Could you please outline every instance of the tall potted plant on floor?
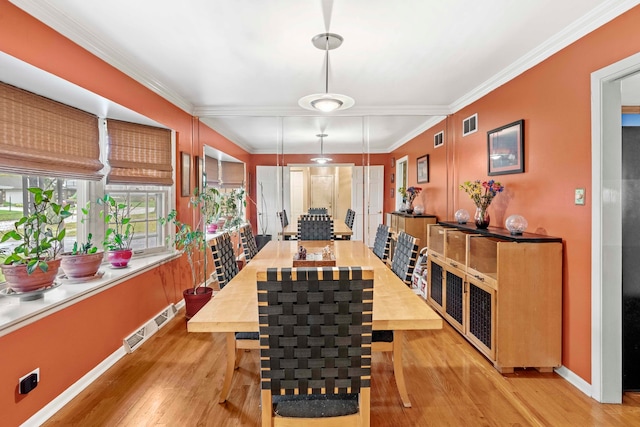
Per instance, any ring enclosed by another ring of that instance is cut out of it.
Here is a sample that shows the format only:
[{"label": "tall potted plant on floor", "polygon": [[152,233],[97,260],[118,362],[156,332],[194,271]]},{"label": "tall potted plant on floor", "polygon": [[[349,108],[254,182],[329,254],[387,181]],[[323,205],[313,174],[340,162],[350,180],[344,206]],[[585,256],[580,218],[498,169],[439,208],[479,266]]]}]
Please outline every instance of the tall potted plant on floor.
[{"label": "tall potted plant on floor", "polygon": [[[260,182],[261,206],[260,212],[257,213],[260,232],[260,234],[255,235],[256,245],[259,252],[272,238],[273,235],[267,234],[268,224],[268,220],[269,216],[268,214],[266,201],[264,197],[263,188],[262,182]],[[250,199],[256,207],[257,209],[257,203],[251,199]]]},{"label": "tall potted plant on floor", "polygon": [[60,264],[59,254],[62,248],[62,243],[66,233],[63,221],[71,215],[69,204],[62,205],[55,202],[54,190],[31,187],[28,191],[32,200],[29,204],[29,209],[27,214],[14,223],[14,229],[6,232],[0,241],[3,243],[12,240],[21,242],[4,258],[1,268],[9,288],[16,292],[24,293],[44,289],[52,285],[56,277]]},{"label": "tall potted plant on floor", "polygon": [[183,291],[183,297],[185,301],[185,313],[187,320],[197,313],[212,297],[212,289],[204,285],[204,268],[202,264],[204,256],[206,234],[202,228],[203,218],[204,216],[202,210],[206,201],[206,192],[200,192],[197,187],[189,201],[190,206],[195,209],[199,209],[200,218],[198,224],[194,227],[179,220],[177,212],[174,208],[166,218],[161,218],[161,224],[169,223],[175,227],[175,235],[167,237],[169,243],[187,257],[187,261],[191,272],[191,277],[192,281],[191,286]]},{"label": "tall potted plant on floor", "polygon": [[104,210],[100,211],[100,216],[104,221],[107,227],[104,235],[103,245],[107,251],[107,258],[113,268],[122,268],[127,267],[132,255],[131,245],[134,234],[134,228],[130,218],[131,208],[129,204],[117,200],[109,194],[106,194],[97,200],[98,205],[104,206]]}]

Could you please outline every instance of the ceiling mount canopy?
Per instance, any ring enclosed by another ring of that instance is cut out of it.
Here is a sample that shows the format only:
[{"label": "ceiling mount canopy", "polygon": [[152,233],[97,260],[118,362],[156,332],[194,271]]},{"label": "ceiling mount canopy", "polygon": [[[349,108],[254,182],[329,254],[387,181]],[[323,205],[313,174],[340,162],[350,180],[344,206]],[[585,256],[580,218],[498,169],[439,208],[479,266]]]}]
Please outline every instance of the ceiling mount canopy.
[{"label": "ceiling mount canopy", "polygon": [[340,35],[332,33],[322,33],[312,37],[312,42],[315,47],[319,49],[325,50],[325,93],[316,94],[312,94],[304,97],[299,100],[299,104],[302,108],[327,113],[339,110],[343,110],[352,107],[355,102],[351,97],[339,94],[329,93],[329,51],[337,48],[342,44],[343,39]]},{"label": "ceiling mount canopy", "polygon": [[320,134],[315,135],[320,138],[320,145],[321,143],[320,150],[320,157],[312,158],[311,160],[319,164],[324,164],[332,161],[332,158],[325,157],[323,151],[323,138],[329,135],[322,133]]}]

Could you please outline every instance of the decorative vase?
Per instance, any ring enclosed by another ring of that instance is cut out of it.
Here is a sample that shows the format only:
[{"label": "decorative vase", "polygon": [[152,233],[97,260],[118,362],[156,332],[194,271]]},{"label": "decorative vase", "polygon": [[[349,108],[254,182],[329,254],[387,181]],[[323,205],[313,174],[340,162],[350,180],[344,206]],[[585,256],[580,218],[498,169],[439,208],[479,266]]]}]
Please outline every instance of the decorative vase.
[{"label": "decorative vase", "polygon": [[413,206],[413,202],[411,201],[407,203],[406,213],[409,214],[413,214],[414,209]]},{"label": "decorative vase", "polygon": [[123,268],[127,267],[130,260],[132,256],[132,249],[125,249],[121,250],[112,250],[108,251],[107,256],[108,261],[110,262],[113,268]]},{"label": "decorative vase", "polygon": [[490,222],[490,216],[488,212],[488,210],[477,207],[476,210],[474,217],[476,227],[479,229],[485,229],[489,226]]}]

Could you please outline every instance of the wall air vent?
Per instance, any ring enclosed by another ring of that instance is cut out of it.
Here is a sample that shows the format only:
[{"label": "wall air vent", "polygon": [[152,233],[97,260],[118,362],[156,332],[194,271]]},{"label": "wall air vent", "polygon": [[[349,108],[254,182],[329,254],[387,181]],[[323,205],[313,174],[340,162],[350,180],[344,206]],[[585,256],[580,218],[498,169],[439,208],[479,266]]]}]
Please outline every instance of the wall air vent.
[{"label": "wall air vent", "polygon": [[165,325],[167,321],[173,318],[177,311],[174,305],[172,304],[166,308],[151,319],[142,327],[123,340],[123,345],[126,352],[131,353],[138,348],[156,332],[160,327]]},{"label": "wall air vent", "polygon": [[434,135],[434,148],[436,148],[442,146],[444,142],[444,131],[440,131],[440,132]]},{"label": "wall air vent", "polygon": [[463,120],[463,131],[461,135],[466,136],[477,131],[478,125],[478,120],[477,113]]},{"label": "wall air vent", "polygon": [[158,328],[162,327],[167,321],[174,317],[174,316],[177,311],[172,303],[170,306],[165,309],[156,316],[155,316],[154,320]]}]

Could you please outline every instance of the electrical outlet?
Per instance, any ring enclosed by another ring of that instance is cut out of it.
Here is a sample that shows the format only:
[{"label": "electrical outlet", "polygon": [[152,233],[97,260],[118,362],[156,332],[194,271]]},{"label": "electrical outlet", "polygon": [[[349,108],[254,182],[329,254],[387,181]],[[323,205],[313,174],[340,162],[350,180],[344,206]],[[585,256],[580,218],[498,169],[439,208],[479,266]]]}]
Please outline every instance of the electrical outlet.
[{"label": "electrical outlet", "polygon": [[40,378],[40,372],[38,367],[36,369],[24,376],[19,379],[19,394],[26,394],[33,390],[38,385]]},{"label": "electrical outlet", "polygon": [[575,196],[574,201],[575,199],[575,205],[584,205],[585,203],[585,189],[583,188],[576,188],[575,191]]}]

